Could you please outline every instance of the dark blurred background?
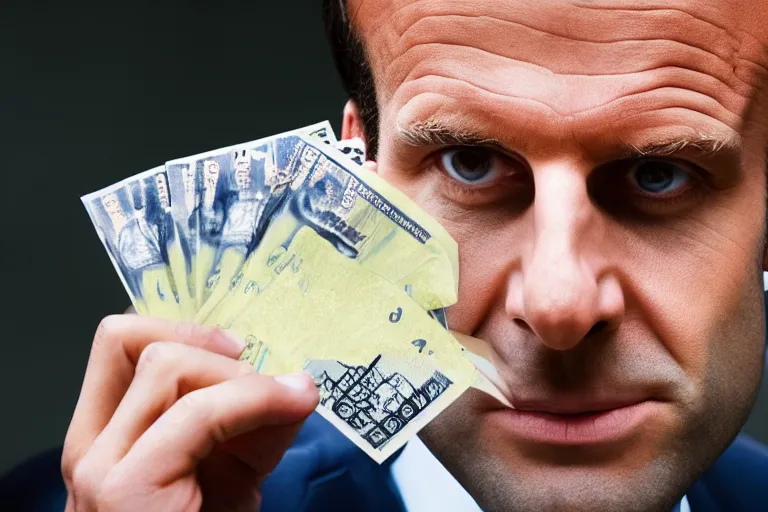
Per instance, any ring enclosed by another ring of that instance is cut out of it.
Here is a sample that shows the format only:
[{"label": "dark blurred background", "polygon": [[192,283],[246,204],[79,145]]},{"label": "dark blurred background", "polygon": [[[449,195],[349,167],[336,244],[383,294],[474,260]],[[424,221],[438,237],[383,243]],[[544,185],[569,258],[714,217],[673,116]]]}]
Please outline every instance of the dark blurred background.
[{"label": "dark blurred background", "polygon": [[[4,2],[0,10],[0,166],[2,184],[0,267],[5,285],[0,310],[2,332],[0,350],[0,474],[34,454],[61,444],[76,401],[94,330],[102,316],[123,311],[130,303],[78,197],[168,160],[277,133],[329,118],[337,132],[345,99],[325,44],[318,0],[229,2],[220,0],[201,7],[189,4],[172,8],[136,2],[121,8],[105,1],[101,7],[77,6],[72,2],[46,7],[38,3]],[[768,443],[768,387],[764,381],[761,399],[745,430]]]}]

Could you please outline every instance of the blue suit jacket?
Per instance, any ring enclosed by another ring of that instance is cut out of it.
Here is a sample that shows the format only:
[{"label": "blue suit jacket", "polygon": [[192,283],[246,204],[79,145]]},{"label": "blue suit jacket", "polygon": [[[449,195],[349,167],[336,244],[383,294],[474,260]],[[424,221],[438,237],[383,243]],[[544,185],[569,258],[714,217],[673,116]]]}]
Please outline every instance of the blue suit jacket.
[{"label": "blue suit jacket", "polygon": [[[396,455],[380,467],[317,414],[313,414],[305,424],[293,446],[288,450],[276,470],[264,483],[262,512],[293,511],[322,512],[370,511],[375,512],[404,511],[404,507],[390,477],[390,466]],[[768,448],[745,436],[740,436],[706,473],[686,492],[693,512],[726,511],[751,511],[768,510]],[[50,512],[63,510],[67,495],[60,474],[60,450],[54,450],[25,463],[0,480],[0,511]]]}]

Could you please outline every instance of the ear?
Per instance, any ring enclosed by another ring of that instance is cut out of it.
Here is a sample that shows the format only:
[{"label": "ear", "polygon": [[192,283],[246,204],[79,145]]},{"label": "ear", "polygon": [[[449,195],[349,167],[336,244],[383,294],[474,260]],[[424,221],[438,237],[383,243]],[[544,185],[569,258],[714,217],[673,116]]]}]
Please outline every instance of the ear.
[{"label": "ear", "polygon": [[342,125],[342,131],[341,136],[342,140],[348,140],[354,138],[359,138],[366,142],[362,121],[357,104],[353,100],[349,100],[344,107]]}]

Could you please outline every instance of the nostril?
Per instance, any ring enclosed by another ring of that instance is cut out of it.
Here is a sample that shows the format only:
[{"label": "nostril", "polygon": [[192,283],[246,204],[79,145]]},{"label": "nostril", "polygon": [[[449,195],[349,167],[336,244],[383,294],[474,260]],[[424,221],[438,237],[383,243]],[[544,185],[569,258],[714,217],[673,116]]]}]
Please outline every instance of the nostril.
[{"label": "nostril", "polygon": [[593,326],[587,334],[587,336],[592,334],[596,334],[604,330],[608,326],[608,322],[604,321],[599,321]]},{"label": "nostril", "polygon": [[531,331],[532,330],[528,324],[523,320],[519,318],[515,318],[514,321],[516,325],[522,329]]}]

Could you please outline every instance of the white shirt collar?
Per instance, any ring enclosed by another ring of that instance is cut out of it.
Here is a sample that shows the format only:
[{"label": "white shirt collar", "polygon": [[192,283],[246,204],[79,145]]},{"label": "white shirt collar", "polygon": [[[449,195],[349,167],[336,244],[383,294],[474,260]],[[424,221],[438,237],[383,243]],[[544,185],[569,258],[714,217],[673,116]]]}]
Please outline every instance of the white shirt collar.
[{"label": "white shirt collar", "polygon": [[[478,505],[465,489],[455,479],[433,455],[418,437],[414,436],[406,445],[402,452],[392,465],[390,470],[394,482],[399,492],[407,512],[429,512],[433,511],[448,512],[482,512]],[[680,504],[680,512],[692,512],[685,495]],[[423,477],[429,474],[429,478]]]}]

